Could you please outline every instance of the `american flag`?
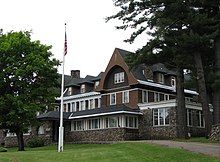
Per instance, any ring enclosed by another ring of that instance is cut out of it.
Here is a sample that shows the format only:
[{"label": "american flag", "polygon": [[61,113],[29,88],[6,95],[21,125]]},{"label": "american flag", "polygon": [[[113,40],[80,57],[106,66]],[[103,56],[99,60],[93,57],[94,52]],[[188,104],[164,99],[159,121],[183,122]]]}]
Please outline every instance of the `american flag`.
[{"label": "american flag", "polygon": [[64,57],[67,53],[67,38],[66,33],[65,31],[65,36],[64,49]]}]

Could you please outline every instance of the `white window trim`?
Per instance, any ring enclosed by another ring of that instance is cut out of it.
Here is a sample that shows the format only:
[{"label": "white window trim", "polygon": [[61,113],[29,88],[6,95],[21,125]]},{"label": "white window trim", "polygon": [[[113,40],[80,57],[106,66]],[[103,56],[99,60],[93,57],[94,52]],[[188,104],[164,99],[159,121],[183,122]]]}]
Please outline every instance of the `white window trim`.
[{"label": "white window trim", "polygon": [[[169,107],[164,107],[164,108],[160,108],[156,109],[153,110],[153,126],[168,126],[170,125],[170,118],[169,120],[169,124],[166,124],[165,111],[167,109],[171,110],[170,109]],[[164,113],[163,119],[163,123],[165,123],[161,125],[160,122],[160,117],[159,119],[160,114],[159,114],[159,110],[161,110],[162,109],[163,111],[163,115]],[[157,114],[158,113],[157,115],[159,117],[157,118],[158,122],[157,120],[158,124],[157,125],[155,124],[154,111],[155,110],[158,110]]]},{"label": "white window trim", "polygon": [[[116,105],[116,93],[111,93],[110,96],[110,105]],[[114,101],[115,101],[113,104],[112,99],[112,95],[115,95],[114,99],[115,97]]]},{"label": "white window trim", "polygon": [[[125,103],[129,103],[129,91],[123,91],[122,94],[122,102]],[[125,99],[126,96],[124,95],[127,94],[127,102]]]},{"label": "white window trim", "polygon": [[115,73],[114,76],[114,84],[123,83],[125,80],[125,76],[124,72],[118,72],[120,73]]}]

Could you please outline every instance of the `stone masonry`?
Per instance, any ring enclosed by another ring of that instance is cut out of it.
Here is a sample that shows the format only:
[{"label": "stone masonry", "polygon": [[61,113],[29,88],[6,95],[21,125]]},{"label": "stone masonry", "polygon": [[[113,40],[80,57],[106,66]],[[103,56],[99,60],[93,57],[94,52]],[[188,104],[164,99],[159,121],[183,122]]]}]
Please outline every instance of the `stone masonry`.
[{"label": "stone masonry", "polygon": [[220,141],[220,124],[216,124],[218,125],[213,125],[212,128],[211,132],[209,136],[209,140],[214,141]]}]

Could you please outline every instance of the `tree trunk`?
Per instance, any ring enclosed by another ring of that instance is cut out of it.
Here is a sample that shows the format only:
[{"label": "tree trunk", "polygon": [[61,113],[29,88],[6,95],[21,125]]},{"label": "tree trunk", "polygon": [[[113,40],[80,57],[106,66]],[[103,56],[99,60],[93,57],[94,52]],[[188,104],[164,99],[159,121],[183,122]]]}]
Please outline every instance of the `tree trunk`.
[{"label": "tree trunk", "polygon": [[201,55],[199,52],[195,52],[194,54],[195,68],[196,66],[197,76],[197,80],[199,92],[200,100],[201,100],[202,108],[204,116],[205,122],[206,136],[207,138],[211,130],[212,121],[211,120],[209,108],[207,93],[206,89],[206,85],[205,80],[203,67]]},{"label": "tree trunk", "polygon": [[177,99],[177,132],[178,138],[185,139],[187,138],[187,132],[186,111],[185,103],[184,86],[184,82],[183,69],[179,67],[177,67],[177,81],[176,85]]},{"label": "tree trunk", "polygon": [[[213,118],[214,124],[220,124],[220,85],[216,85],[218,86],[214,87],[213,92]],[[215,71],[215,75],[218,80],[220,80],[220,36],[218,36],[215,40],[215,65],[214,67]]]},{"label": "tree trunk", "polygon": [[23,132],[22,133],[19,129],[16,133],[17,137],[18,145],[18,151],[24,151],[24,145]]}]

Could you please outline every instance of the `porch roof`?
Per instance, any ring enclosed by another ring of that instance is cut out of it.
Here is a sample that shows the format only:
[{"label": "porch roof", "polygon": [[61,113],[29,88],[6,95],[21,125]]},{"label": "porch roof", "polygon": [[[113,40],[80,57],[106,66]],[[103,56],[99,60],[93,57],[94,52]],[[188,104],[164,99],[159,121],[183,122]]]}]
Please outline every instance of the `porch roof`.
[{"label": "porch roof", "polygon": [[[109,107],[104,107],[93,109],[80,111],[72,112],[64,112],[63,115],[63,119],[66,120],[78,119],[83,118],[94,117],[110,115],[119,114],[129,114],[138,115],[142,115],[142,114],[138,108],[134,109],[127,106],[123,104],[119,105],[113,105]],[[37,119],[42,120],[59,120],[60,118],[60,112],[58,111],[52,111],[45,113],[38,116],[37,115]]]},{"label": "porch roof", "polygon": [[[60,111],[49,111],[49,112],[41,114],[37,116],[37,119],[42,120],[59,120],[60,118]],[[63,115],[63,119],[66,120],[67,120],[69,116],[71,113],[69,112],[64,112]]]},{"label": "porch roof", "polygon": [[104,107],[93,109],[81,111],[74,112],[73,111],[69,117],[69,119],[76,119],[92,117],[104,116],[108,115],[121,114],[129,114],[138,115],[142,115],[142,114],[138,108],[134,109],[129,107],[124,104],[120,104],[122,105],[113,105],[109,107]]}]

